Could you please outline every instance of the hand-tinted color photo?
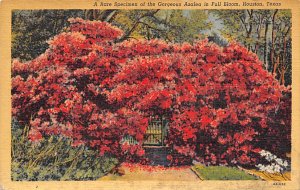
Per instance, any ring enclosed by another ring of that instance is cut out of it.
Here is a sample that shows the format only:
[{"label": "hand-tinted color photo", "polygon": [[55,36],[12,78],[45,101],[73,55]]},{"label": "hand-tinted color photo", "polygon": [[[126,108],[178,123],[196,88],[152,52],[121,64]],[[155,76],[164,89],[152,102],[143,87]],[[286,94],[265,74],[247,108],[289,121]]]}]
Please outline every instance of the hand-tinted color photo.
[{"label": "hand-tinted color photo", "polygon": [[12,119],[11,123],[12,147],[11,177],[13,181],[88,180],[157,180],[190,181],[213,180],[251,180],[284,181],[291,179],[291,34],[291,10],[129,10],[109,9],[111,10],[13,10],[12,15],[12,80],[11,84],[12,102]]}]

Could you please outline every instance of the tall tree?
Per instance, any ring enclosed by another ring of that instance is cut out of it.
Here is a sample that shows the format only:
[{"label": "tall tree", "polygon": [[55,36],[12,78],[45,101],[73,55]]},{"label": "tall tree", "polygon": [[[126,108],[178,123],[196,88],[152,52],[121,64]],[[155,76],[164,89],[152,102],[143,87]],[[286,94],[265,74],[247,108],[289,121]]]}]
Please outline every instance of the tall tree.
[{"label": "tall tree", "polygon": [[242,43],[251,51],[257,54],[263,63],[264,63],[265,69],[274,74],[281,84],[287,85],[291,84],[291,43],[291,14],[290,10],[276,10],[215,10],[211,12],[221,20],[224,26],[222,32],[225,37],[230,40],[235,40]]},{"label": "tall tree", "polygon": [[277,16],[274,21],[274,26],[276,30],[276,34],[274,38],[274,57],[276,61],[273,65],[274,65],[273,71],[277,76],[281,84],[288,84],[291,79],[290,80],[291,74],[291,28],[292,26],[290,21],[291,17],[291,12],[288,10],[282,10],[278,12]]}]

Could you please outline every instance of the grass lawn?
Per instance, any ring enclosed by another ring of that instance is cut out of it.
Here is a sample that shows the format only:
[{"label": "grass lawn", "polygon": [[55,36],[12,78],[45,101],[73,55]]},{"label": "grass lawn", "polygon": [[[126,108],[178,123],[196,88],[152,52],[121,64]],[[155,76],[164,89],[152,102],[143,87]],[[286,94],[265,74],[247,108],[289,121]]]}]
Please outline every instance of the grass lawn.
[{"label": "grass lawn", "polygon": [[243,171],[239,170],[239,169],[234,167],[216,166],[210,166],[206,167],[201,165],[196,165],[192,168],[194,172],[196,172],[199,177],[204,180],[257,180],[258,178]]}]

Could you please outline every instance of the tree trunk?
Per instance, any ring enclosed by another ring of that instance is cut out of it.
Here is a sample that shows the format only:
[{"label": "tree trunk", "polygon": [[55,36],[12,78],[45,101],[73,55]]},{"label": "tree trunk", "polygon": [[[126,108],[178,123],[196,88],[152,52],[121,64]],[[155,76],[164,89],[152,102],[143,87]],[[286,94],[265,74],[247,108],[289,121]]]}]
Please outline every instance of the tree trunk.
[{"label": "tree trunk", "polygon": [[260,45],[259,45],[261,37],[260,33],[261,31],[261,19],[260,22],[258,26],[257,27],[257,41],[255,45],[254,53],[258,54],[258,52]]},{"label": "tree trunk", "polygon": [[286,53],[287,47],[286,49],[287,43],[287,36],[289,32],[291,27],[289,25],[289,27],[283,37],[283,48],[282,59],[282,63],[281,61],[282,66],[280,70],[281,70],[280,73],[281,74],[280,77],[280,84],[283,84],[284,86],[285,82],[285,75],[287,68],[286,57]]},{"label": "tree trunk", "polygon": [[273,69],[272,74],[276,76],[277,72],[276,73],[277,69],[277,68],[280,62],[279,60],[279,56],[276,57],[276,63],[275,61]]},{"label": "tree trunk", "polygon": [[286,69],[283,67],[280,72],[280,77],[279,81],[281,85],[284,85],[285,83],[285,75]]},{"label": "tree trunk", "polygon": [[278,13],[278,9],[276,9],[272,17],[272,37],[271,46],[270,59],[271,63],[274,67],[273,68],[273,75],[275,70],[276,71],[277,68],[275,68],[275,58],[274,60],[275,56],[274,58],[275,50],[275,43],[274,45],[275,41],[275,24],[276,14]]},{"label": "tree trunk", "polygon": [[[248,9],[247,12],[249,16],[249,24],[248,22],[249,26],[249,28],[250,29],[246,30],[246,39],[248,40],[250,39],[253,27],[252,18],[253,20],[253,15],[254,11],[252,10],[249,11]],[[248,42],[247,41],[248,45],[248,49],[250,52],[251,48],[251,44]]]},{"label": "tree trunk", "polygon": [[269,24],[267,20],[265,26],[265,30],[264,43],[265,41],[264,48],[264,63],[266,70],[269,70],[269,66],[267,58],[268,45],[267,42],[267,37]]}]

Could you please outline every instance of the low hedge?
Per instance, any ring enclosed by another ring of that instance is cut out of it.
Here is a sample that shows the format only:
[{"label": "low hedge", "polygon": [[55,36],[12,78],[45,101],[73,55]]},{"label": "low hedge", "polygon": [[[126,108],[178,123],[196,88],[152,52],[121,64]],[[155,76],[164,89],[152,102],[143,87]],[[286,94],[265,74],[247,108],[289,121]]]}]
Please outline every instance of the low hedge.
[{"label": "low hedge", "polygon": [[26,128],[22,129],[15,124],[12,124],[12,151],[11,174],[11,179],[14,181],[28,181],[61,180],[95,180],[106,174],[118,164],[118,160],[108,155],[100,156],[98,151],[92,150],[84,146],[75,147],[71,146],[71,140],[66,138],[55,136],[51,136],[42,140],[38,143],[33,143],[29,141],[27,137],[28,131]]}]

